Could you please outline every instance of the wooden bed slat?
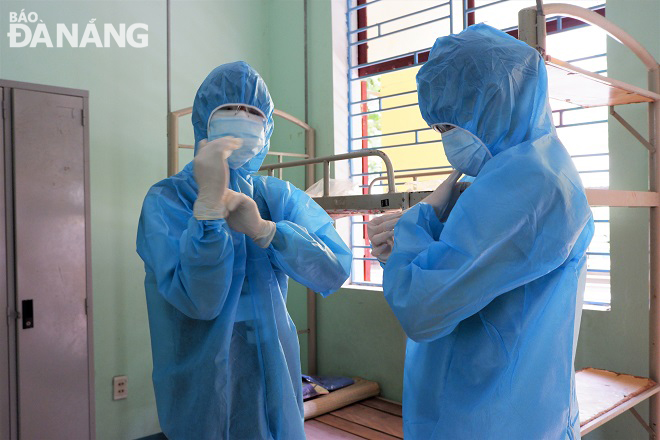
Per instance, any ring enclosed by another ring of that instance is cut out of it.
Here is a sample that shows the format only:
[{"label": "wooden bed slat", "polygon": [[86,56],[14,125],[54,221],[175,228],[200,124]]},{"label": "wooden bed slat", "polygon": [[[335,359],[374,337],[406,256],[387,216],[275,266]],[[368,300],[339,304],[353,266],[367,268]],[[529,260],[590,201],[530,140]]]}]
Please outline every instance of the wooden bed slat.
[{"label": "wooden bed slat", "polygon": [[395,437],[359,424],[349,421],[331,414],[327,414],[314,419],[317,421],[369,440],[394,440],[401,439],[401,437]]},{"label": "wooden bed slat", "polygon": [[315,420],[309,420],[305,422],[305,432],[307,440],[360,440],[362,437],[357,436],[333,427],[317,421]]},{"label": "wooden bed slat", "polygon": [[399,404],[382,399],[383,398],[376,397],[359,402],[360,404],[394,415],[402,418],[402,406]]},{"label": "wooden bed slat", "polygon": [[549,94],[551,98],[585,107],[610,106],[653,101],[651,97],[642,95],[641,93],[652,96],[652,92],[646,91],[622,82],[590,72],[546,55],[546,68],[548,76]]},{"label": "wooden bed slat", "polygon": [[580,413],[581,434],[585,435],[604,423],[658,392],[660,387],[651,379],[591,368],[586,368],[576,372],[576,389]]},{"label": "wooden bed slat", "polygon": [[331,414],[340,418],[344,419],[399,438],[403,438],[402,419],[383,412],[373,408],[358,404],[343,408],[332,412]]}]

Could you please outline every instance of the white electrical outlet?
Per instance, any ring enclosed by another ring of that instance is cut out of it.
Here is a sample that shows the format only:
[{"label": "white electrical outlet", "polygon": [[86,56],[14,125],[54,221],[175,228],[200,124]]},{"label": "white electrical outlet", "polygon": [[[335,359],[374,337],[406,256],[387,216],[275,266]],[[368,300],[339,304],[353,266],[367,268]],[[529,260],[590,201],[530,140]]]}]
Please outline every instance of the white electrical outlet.
[{"label": "white electrical outlet", "polygon": [[113,379],[113,400],[119,400],[127,398],[128,388],[128,381],[127,376],[114,376]]}]

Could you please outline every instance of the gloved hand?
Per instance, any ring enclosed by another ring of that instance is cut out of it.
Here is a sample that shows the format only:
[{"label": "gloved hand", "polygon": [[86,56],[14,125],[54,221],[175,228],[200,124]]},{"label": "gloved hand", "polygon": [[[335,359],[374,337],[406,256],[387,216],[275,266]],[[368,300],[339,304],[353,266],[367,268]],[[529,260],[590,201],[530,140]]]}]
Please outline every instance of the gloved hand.
[{"label": "gloved hand", "polygon": [[227,159],[232,152],[241,146],[242,140],[231,137],[222,137],[209,142],[205,139],[200,141],[198,148],[198,152],[193,161],[194,177],[198,186],[198,197],[194,204],[193,211],[194,217],[199,220],[214,220],[224,218],[227,212],[223,199],[225,193],[228,189],[229,172]]},{"label": "gloved hand", "polygon": [[452,191],[456,182],[457,182],[461,175],[460,171],[455,170],[448,176],[446,180],[441,183],[438,188],[421,201],[430,204],[433,208],[438,218],[442,219],[445,210],[451,199]]},{"label": "gloved hand", "polygon": [[226,220],[230,228],[237,232],[242,233],[252,238],[255,243],[260,247],[265,248],[269,246],[276,232],[276,226],[274,222],[262,219],[255,201],[247,195],[227,189],[226,193],[224,198],[228,212]]},{"label": "gloved hand", "polygon": [[372,249],[371,254],[381,262],[385,263],[391,254],[393,245],[393,230],[400,217],[402,216],[403,212],[399,212],[393,214],[383,215],[372,219],[367,225],[367,232],[371,243]]}]

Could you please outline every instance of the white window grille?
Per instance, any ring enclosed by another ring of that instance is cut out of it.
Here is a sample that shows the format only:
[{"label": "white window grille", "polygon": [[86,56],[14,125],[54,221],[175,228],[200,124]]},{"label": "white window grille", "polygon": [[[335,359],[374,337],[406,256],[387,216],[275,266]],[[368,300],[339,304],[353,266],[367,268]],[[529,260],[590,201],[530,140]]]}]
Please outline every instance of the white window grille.
[{"label": "white window grille", "polygon": [[[438,135],[425,124],[418,110],[415,75],[428,56],[431,46],[437,37],[460,31],[466,25],[482,22],[501,29],[517,37],[517,13],[522,8],[535,5],[535,1],[515,1],[453,0],[435,3],[424,0],[347,0],[348,54],[349,151],[370,148],[384,149],[392,159],[396,174],[449,170]],[[551,101],[557,133],[571,155],[586,187],[595,188],[609,188],[609,158],[606,108],[585,109],[556,101]],[[605,35],[572,18],[557,17],[548,20],[547,52],[585,69],[606,75],[607,68]],[[585,308],[610,309],[609,207],[593,208],[597,231],[588,253],[588,275],[585,302]],[[371,255],[366,230],[369,215],[350,219],[349,239],[354,258],[351,284],[378,287],[382,285],[382,268]],[[382,162],[376,158],[362,158],[349,162],[349,176],[360,184],[365,194],[372,179],[383,175]],[[398,188],[423,189],[434,186],[437,176],[420,178],[416,183],[406,179],[397,180]],[[605,6],[602,1],[573,0],[563,2],[577,4],[605,14]],[[373,192],[383,191],[384,181],[373,184]]]}]

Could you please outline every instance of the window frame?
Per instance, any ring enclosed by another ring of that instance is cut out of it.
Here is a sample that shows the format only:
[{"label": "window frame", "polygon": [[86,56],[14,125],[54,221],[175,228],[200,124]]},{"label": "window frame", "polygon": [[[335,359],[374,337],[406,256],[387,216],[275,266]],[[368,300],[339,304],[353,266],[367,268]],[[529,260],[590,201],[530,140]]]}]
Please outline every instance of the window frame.
[{"label": "window frame", "polygon": [[[396,55],[386,59],[372,62],[368,62],[368,44],[370,40],[367,36],[368,30],[376,25],[369,25],[367,16],[368,6],[384,0],[346,0],[346,18],[347,28],[346,39],[348,54],[347,66],[348,80],[348,151],[354,151],[353,142],[360,141],[362,149],[368,148],[368,113],[368,102],[374,99],[368,97],[365,80],[372,77],[422,65],[428,60],[431,48],[427,48]],[[346,287],[353,288],[382,288],[382,284],[371,282],[371,264],[376,259],[371,256],[366,226],[370,216],[363,214],[358,222],[351,216],[349,230],[349,246],[353,252],[357,249],[364,249],[363,257],[353,256],[353,260],[362,260],[362,280],[355,280],[353,271]],[[573,17],[551,17],[546,20],[546,29],[549,36],[554,34],[589,26]],[[461,0],[462,10],[462,30],[475,23],[476,11],[497,4],[507,2],[512,0],[498,0],[475,7],[475,0]],[[349,162],[349,178],[361,177],[363,193],[367,193],[369,183],[368,158],[361,158],[361,173],[353,173],[352,164]],[[607,122],[607,119],[583,123],[564,124],[564,113],[582,109],[582,108],[553,110],[553,115],[558,114],[557,128]],[[435,7],[449,6],[450,14],[448,18],[450,33],[454,33],[454,13],[459,13],[454,6],[454,1],[450,0]],[[353,137],[353,119],[361,115],[361,137]],[[352,90],[354,81],[360,81],[360,100],[353,101]],[[356,225],[360,225],[361,234],[367,246],[355,245]],[[610,310],[611,299],[609,304],[599,303],[585,304],[586,308]],[[602,4],[588,8],[605,17],[606,4]],[[502,29],[514,38],[518,38],[518,27]],[[609,155],[609,148],[607,153],[576,155],[571,157],[581,157]],[[608,54],[598,54],[568,62],[582,61]],[[360,103],[360,112],[355,114],[353,108]],[[351,44],[351,35],[357,35],[357,40]],[[598,170],[586,172],[609,172],[609,166],[607,170]],[[590,270],[589,273],[604,272],[601,270]],[[588,251],[588,255],[603,254]],[[607,220],[598,220],[598,222],[609,222],[609,216]],[[351,29],[352,22],[356,25],[356,29]],[[355,12],[355,22],[350,18]],[[408,15],[417,14],[425,10],[421,10]],[[414,145],[419,143],[416,135]],[[388,21],[399,19],[406,14]],[[354,58],[357,64],[351,64]],[[606,252],[609,259],[611,252]],[[427,24],[423,22],[417,26]]]}]

